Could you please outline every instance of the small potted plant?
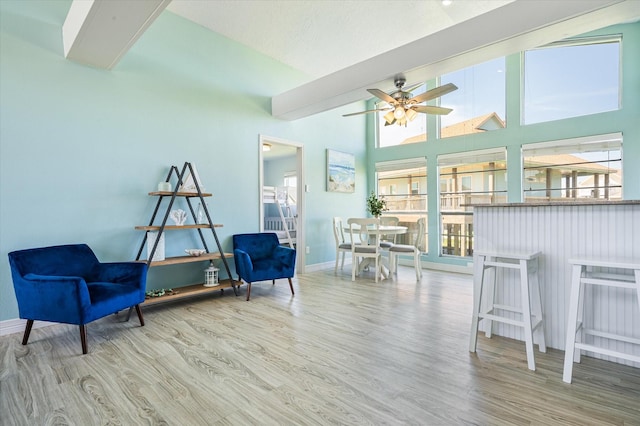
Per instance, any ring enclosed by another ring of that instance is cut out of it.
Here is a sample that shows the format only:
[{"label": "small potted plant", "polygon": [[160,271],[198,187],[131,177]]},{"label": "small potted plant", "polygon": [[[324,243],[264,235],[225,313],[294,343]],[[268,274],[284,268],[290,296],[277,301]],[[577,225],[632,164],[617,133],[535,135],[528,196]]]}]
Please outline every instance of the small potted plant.
[{"label": "small potted plant", "polygon": [[377,218],[381,216],[383,212],[388,210],[385,200],[382,198],[378,198],[373,191],[372,191],[366,201],[367,203],[367,211],[373,216]]}]

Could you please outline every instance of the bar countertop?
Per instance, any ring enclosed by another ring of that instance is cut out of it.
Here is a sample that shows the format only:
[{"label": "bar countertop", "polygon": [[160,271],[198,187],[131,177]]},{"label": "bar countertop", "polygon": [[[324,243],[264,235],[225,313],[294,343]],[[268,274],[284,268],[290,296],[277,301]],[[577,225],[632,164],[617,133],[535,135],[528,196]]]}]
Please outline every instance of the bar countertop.
[{"label": "bar countertop", "polygon": [[546,201],[542,202],[530,202],[508,203],[480,204],[470,204],[464,205],[470,207],[487,207],[491,208],[496,207],[540,207],[573,206],[591,206],[598,205],[596,206],[609,205],[640,205],[640,200],[615,200],[599,201],[592,199],[581,201],[566,201],[552,202]]}]

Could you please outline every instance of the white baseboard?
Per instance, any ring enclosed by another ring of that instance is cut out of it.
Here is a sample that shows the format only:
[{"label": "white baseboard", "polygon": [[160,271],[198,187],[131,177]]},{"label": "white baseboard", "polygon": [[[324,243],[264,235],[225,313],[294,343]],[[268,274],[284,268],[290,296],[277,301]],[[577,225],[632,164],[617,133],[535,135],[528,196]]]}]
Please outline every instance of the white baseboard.
[{"label": "white baseboard", "polygon": [[[24,333],[25,328],[26,324],[26,320],[17,318],[8,320],[0,321],[0,336],[2,336],[17,333]],[[34,321],[34,324],[32,330],[49,326],[55,324],[50,322],[44,321]]]},{"label": "white baseboard", "polygon": [[[427,269],[446,272],[450,272],[468,274],[473,274],[473,268],[472,263],[468,263],[466,266],[422,261],[421,264],[423,269]],[[305,265],[305,272],[315,272],[335,267],[335,261],[332,261],[310,265]],[[400,258],[399,261],[400,265],[413,267],[413,260],[408,258],[406,259]],[[350,266],[351,262],[350,259],[345,259],[345,267]]]},{"label": "white baseboard", "polygon": [[[450,272],[468,274],[473,275],[473,267],[471,262],[470,265],[472,266],[467,266],[447,264],[441,263],[431,262],[427,262],[423,261],[422,266],[424,269],[437,270],[437,271]],[[412,266],[412,262],[408,262],[407,265]],[[404,264],[401,260],[400,264]]]},{"label": "white baseboard", "polygon": [[[335,267],[335,261],[329,261],[331,262],[327,262],[310,265],[306,265],[305,268],[305,272],[315,272]],[[350,260],[345,260],[345,267],[348,263],[350,266]]]}]

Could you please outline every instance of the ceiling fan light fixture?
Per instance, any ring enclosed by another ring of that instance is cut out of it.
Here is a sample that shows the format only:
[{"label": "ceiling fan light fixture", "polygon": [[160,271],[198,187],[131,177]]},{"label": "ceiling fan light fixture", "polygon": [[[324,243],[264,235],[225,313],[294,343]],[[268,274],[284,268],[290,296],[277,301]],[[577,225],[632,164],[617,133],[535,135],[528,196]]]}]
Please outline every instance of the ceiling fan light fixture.
[{"label": "ceiling fan light fixture", "polygon": [[391,111],[384,115],[384,118],[386,122],[386,124],[391,124],[395,119],[394,111]]},{"label": "ceiling fan light fixture", "polygon": [[413,121],[417,115],[417,112],[414,110],[410,108],[408,108],[405,113],[405,115],[408,120],[409,121]]},{"label": "ceiling fan light fixture", "polygon": [[400,119],[404,117],[405,117],[405,110],[402,106],[398,106],[394,111],[394,116],[396,119]]}]

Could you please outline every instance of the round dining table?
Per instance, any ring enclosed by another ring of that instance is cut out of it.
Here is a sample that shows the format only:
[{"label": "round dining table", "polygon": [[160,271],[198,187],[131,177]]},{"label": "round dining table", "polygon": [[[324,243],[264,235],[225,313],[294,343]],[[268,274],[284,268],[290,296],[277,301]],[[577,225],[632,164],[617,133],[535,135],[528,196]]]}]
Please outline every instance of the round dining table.
[{"label": "round dining table", "polygon": [[[370,235],[374,235],[378,234],[383,235],[394,235],[405,234],[408,229],[406,226],[392,225],[380,225],[377,229],[373,228],[368,228],[366,232]],[[382,272],[383,278],[388,278],[389,274],[390,266],[387,258],[381,256]],[[365,258],[358,264],[358,273],[360,273],[371,264],[371,258]],[[345,226],[343,231],[351,233],[351,229],[349,226]],[[358,232],[360,234],[360,226],[354,226],[353,230]]]},{"label": "round dining table", "polygon": [[[367,232],[370,235],[374,235],[378,233],[382,235],[395,235],[402,234],[406,233],[408,228],[406,226],[386,225],[380,225],[377,230],[373,228],[369,228]],[[349,226],[345,226],[344,229],[345,232],[350,232],[351,230]],[[359,232],[360,228],[359,226],[354,226],[354,230]]]}]

